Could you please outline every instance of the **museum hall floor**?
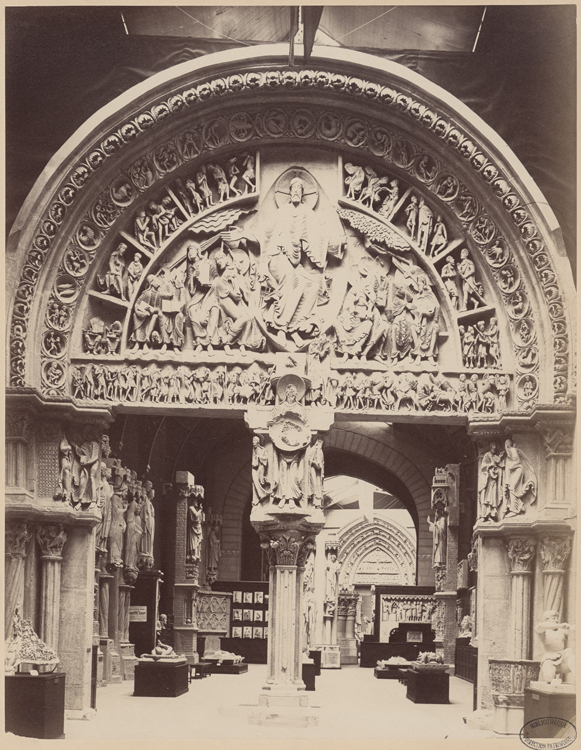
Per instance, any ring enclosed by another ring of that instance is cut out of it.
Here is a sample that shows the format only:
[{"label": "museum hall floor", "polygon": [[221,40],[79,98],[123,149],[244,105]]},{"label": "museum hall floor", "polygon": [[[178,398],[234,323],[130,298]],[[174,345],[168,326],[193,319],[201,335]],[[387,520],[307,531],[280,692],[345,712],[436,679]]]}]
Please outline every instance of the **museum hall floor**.
[{"label": "museum hall floor", "polygon": [[258,696],[266,675],[266,665],[249,665],[248,673],[240,675],[215,675],[191,682],[189,692],[177,698],[154,698],[134,697],[132,680],[98,689],[97,697],[97,715],[88,721],[68,720],[64,723],[66,740],[178,740],[347,739],[370,740],[401,739],[485,738],[496,736],[491,732],[468,729],[462,719],[472,712],[472,684],[455,677],[450,678],[450,705],[419,705],[407,700],[405,687],[394,680],[377,680],[372,670],[351,666],[336,670],[324,670],[316,680],[316,692],[308,692],[310,705],[318,707],[319,723],[318,727],[302,728],[265,727],[248,724],[248,716],[258,701]]}]

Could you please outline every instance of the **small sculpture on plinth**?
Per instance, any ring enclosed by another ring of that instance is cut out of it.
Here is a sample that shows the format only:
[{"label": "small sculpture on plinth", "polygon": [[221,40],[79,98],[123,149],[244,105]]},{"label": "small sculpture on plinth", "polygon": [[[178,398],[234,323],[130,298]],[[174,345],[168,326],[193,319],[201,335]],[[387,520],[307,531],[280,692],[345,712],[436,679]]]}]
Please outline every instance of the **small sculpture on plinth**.
[{"label": "small sculpture on plinth", "polygon": [[8,638],[5,643],[5,653],[4,662],[6,675],[14,675],[19,669],[20,664],[25,663],[32,664],[35,668],[52,666],[52,672],[60,662],[60,659],[55,651],[47,646],[35,633],[29,620],[22,620],[18,607],[15,610]]},{"label": "small sculpture on plinth", "polygon": [[185,661],[186,659],[185,655],[180,655],[176,654],[172,647],[163,643],[158,638],[157,644],[150,653],[141,655],[140,659],[152,660],[156,662],[170,660],[174,662],[177,661]]},{"label": "small sculpture on plinth", "polygon": [[573,629],[567,622],[560,622],[560,613],[555,610],[549,610],[544,613],[544,621],[538,624],[535,629],[543,644],[543,654],[540,659],[541,663],[539,675],[539,683],[546,683],[557,688],[562,683],[569,685],[575,685],[575,656],[571,647],[567,647],[568,636]]}]

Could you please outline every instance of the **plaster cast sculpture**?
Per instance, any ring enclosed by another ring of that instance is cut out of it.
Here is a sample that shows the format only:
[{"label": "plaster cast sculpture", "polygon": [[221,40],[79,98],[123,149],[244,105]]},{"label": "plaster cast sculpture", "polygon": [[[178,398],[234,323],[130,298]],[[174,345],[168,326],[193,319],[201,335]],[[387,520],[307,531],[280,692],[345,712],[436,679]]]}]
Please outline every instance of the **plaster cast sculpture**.
[{"label": "plaster cast sculpture", "polygon": [[222,650],[216,650],[205,654],[204,659],[207,661],[215,661],[218,666],[225,664],[238,664],[244,662],[244,657]]},{"label": "plaster cast sculpture", "polygon": [[147,353],[152,342],[152,338],[158,317],[161,312],[161,295],[160,293],[161,281],[157,276],[150,275],[147,280],[145,289],[138,298],[133,309],[133,331],[130,337],[130,342],[134,343],[133,352],[137,352],[140,348]]},{"label": "plaster cast sculpture", "polygon": [[22,663],[32,664],[35,668],[52,666],[53,670],[61,662],[56,652],[45,644],[35,633],[29,620],[21,618],[19,611],[16,607],[10,629],[9,636],[5,643],[4,669],[6,675],[11,675],[16,673]]},{"label": "plaster cast sculpture", "polygon": [[505,490],[506,504],[505,517],[515,516],[524,512],[524,499],[528,497],[531,505],[535,502],[537,490],[537,479],[535,471],[523,451],[517,448],[512,440],[508,439],[505,443]]},{"label": "plaster cast sculpture", "polygon": [[489,449],[483,456],[480,467],[478,492],[479,500],[479,518],[485,521],[499,521],[499,514],[503,496],[503,480],[505,456],[498,453],[498,444],[494,441],[489,444]]},{"label": "plaster cast sculpture", "polygon": [[97,288],[104,294],[116,296],[126,301],[125,287],[124,282],[125,262],[124,255],[127,249],[126,243],[122,243],[111,253],[108,264],[108,269],[103,277],[97,277]]},{"label": "plaster cast sculpture", "polygon": [[140,510],[142,534],[139,543],[139,567],[149,568],[153,567],[154,560],[153,555],[155,531],[155,510],[152,501],[155,495],[155,491],[151,482],[146,480],[143,485],[143,497]]},{"label": "plaster cast sculpture", "polygon": [[474,263],[471,259],[468,251],[465,247],[461,252],[461,259],[458,265],[458,274],[460,278],[462,291],[460,310],[466,311],[470,302],[474,308],[484,304],[482,285],[477,284],[475,276],[476,272],[476,268]]},{"label": "plaster cast sculpture", "polygon": [[107,551],[107,541],[110,533],[112,509],[111,502],[114,491],[110,481],[112,476],[111,469],[107,467],[105,463],[101,463],[101,480],[99,490],[99,498],[97,506],[101,512],[101,518],[96,528],[95,535],[95,542],[97,550],[105,555]]},{"label": "plaster cast sculpture", "polygon": [[123,558],[124,536],[126,528],[125,511],[125,506],[124,499],[126,495],[126,490],[121,488],[116,488],[111,500],[111,521],[108,540],[109,562],[118,567],[123,566]]},{"label": "plaster cast sculpture", "polygon": [[459,295],[457,283],[458,274],[453,256],[448,256],[445,264],[442,268],[440,274],[449,297],[455,310],[459,310]]},{"label": "plaster cast sculpture", "polygon": [[446,567],[446,561],[447,524],[447,517],[443,509],[436,505],[434,519],[433,523],[428,515],[427,522],[433,537],[432,568]]},{"label": "plaster cast sculpture", "polygon": [[205,516],[201,502],[198,497],[194,496],[190,498],[188,509],[187,538],[186,563],[192,563],[199,562],[201,558],[201,548],[203,537],[203,523]]},{"label": "plaster cast sculpture", "polygon": [[218,533],[220,528],[220,523],[212,523],[208,537],[208,562],[206,576],[209,583],[211,583],[217,579],[218,573],[218,568],[221,551],[221,541]]},{"label": "plaster cast sculpture", "polygon": [[253,443],[252,466],[252,477],[254,490],[252,504],[256,505],[269,496],[270,492],[270,482],[268,478],[268,472],[269,462],[267,453],[258,436],[253,436]]},{"label": "plaster cast sculpture", "polygon": [[460,628],[459,637],[472,637],[473,631],[472,619],[468,614],[462,618],[462,620],[460,624]]},{"label": "plaster cast sculpture", "polygon": [[337,555],[332,551],[328,556],[327,560],[326,571],[325,600],[329,602],[335,602],[337,597],[337,581],[340,568],[340,564],[337,560]]},{"label": "plaster cast sculpture", "polygon": [[575,684],[575,657],[572,649],[567,644],[570,633],[574,628],[567,623],[560,621],[560,613],[555,610],[549,610],[544,613],[544,621],[536,625],[535,631],[542,641],[544,651],[541,657],[541,666],[539,674],[539,682],[557,686],[562,682],[566,684]]},{"label": "plaster cast sculpture", "polygon": [[157,661],[171,660],[172,661],[184,661],[186,660],[185,656],[176,654],[172,647],[161,642],[161,640],[157,639],[157,643],[150,653],[141,655],[141,659]]}]

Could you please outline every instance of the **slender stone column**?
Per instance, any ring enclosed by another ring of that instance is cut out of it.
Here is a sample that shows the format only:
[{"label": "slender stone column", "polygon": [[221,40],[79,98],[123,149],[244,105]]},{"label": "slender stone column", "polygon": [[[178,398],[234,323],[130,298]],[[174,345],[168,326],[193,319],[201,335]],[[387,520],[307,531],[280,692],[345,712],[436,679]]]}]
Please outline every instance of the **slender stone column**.
[{"label": "slender stone column", "polygon": [[36,537],[41,550],[42,574],[40,620],[40,638],[51,648],[57,650],[59,642],[59,627],[61,614],[60,605],[62,551],[67,538],[67,534],[62,524],[48,524],[36,527]]},{"label": "slender stone column", "polygon": [[511,567],[511,601],[509,625],[509,657],[513,659],[530,659],[531,643],[530,635],[531,629],[531,594],[532,566],[536,548],[536,539],[527,537],[513,537],[508,540],[506,545]]},{"label": "slender stone column", "polygon": [[7,521],[5,530],[5,640],[9,637],[14,615],[17,607],[22,614],[22,606],[24,595],[24,574],[26,551],[29,542],[32,536],[31,528],[29,524],[23,521]]},{"label": "slender stone column", "polygon": [[573,426],[562,419],[557,424],[544,423],[537,426],[537,430],[541,433],[546,454],[546,495],[545,514],[550,517],[561,518],[570,506],[574,494],[569,485],[571,473],[571,464],[573,440]]},{"label": "slender stone column", "polygon": [[562,537],[546,537],[542,538],[539,549],[543,570],[544,611],[551,610],[557,611],[562,615],[564,576],[565,578],[565,564],[570,554],[571,548],[571,539]]}]

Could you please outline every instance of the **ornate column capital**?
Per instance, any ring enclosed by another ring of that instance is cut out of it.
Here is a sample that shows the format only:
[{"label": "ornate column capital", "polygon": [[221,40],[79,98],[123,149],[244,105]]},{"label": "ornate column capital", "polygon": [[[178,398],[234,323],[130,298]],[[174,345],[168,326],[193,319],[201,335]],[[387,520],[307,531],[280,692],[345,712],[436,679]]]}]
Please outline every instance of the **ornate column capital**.
[{"label": "ornate column capital", "polygon": [[295,528],[264,531],[260,532],[261,548],[267,551],[270,565],[282,565],[304,567],[308,557],[315,548],[315,534],[308,531]]},{"label": "ornate column capital", "polygon": [[67,539],[67,534],[63,524],[44,524],[36,527],[36,538],[41,549],[42,559],[61,559],[62,551]]},{"label": "ornate column capital", "polygon": [[562,572],[571,550],[571,539],[563,537],[551,537],[545,536],[540,540],[539,551],[544,572],[557,571]]},{"label": "ornate column capital", "polygon": [[507,540],[506,545],[508,555],[511,565],[511,573],[530,573],[532,570],[532,564],[536,550],[537,540],[530,537],[512,537]]},{"label": "ornate column capital", "polygon": [[20,411],[8,411],[6,415],[5,426],[7,440],[13,439],[14,440],[20,439],[28,442],[33,437],[33,422],[29,413]]},{"label": "ornate column capital", "polygon": [[13,558],[22,558],[26,556],[26,548],[32,536],[32,530],[29,524],[24,521],[7,521],[5,529],[5,552]]}]

